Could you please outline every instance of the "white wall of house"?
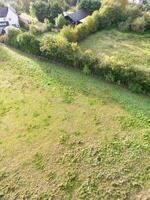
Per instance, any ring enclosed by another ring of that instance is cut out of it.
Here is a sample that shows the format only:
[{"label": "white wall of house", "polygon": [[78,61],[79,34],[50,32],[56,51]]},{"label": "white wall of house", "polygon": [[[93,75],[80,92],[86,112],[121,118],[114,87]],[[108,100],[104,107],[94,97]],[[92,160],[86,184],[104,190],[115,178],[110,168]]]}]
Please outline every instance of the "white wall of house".
[{"label": "white wall of house", "polygon": [[8,10],[7,18],[6,16],[6,21],[7,21],[10,23],[8,24],[14,26],[19,27],[19,19],[17,13],[10,8]]},{"label": "white wall of house", "polygon": [[[6,17],[0,18],[0,22],[2,23],[3,21],[5,25],[6,23],[6,21],[9,25],[10,26],[20,27],[19,23],[19,19],[17,14],[16,11],[11,8],[8,8],[8,12]],[[6,27],[4,24],[4,27],[0,27],[0,35],[2,32],[2,30]]]},{"label": "white wall of house", "polygon": [[130,3],[142,4],[143,2],[143,0],[128,0],[129,4]]}]

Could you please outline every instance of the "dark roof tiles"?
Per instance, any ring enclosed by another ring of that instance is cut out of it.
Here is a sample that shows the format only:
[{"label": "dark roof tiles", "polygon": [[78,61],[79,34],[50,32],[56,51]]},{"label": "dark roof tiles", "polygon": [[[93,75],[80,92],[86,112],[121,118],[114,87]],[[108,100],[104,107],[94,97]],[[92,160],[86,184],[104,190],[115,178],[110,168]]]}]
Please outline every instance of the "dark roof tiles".
[{"label": "dark roof tiles", "polygon": [[86,10],[82,9],[79,10],[74,13],[68,14],[67,16],[72,19],[75,23],[78,22],[88,16],[89,14]]},{"label": "dark roof tiles", "polygon": [[0,18],[6,17],[8,12],[8,7],[0,7]]}]

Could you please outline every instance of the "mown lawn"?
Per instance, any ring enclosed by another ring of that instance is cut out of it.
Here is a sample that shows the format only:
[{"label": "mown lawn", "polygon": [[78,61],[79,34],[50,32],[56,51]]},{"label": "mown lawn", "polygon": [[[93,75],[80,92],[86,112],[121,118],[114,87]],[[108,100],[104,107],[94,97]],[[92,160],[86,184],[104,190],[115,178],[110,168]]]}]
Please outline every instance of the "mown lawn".
[{"label": "mown lawn", "polygon": [[80,44],[82,49],[92,49],[100,58],[103,57],[108,60],[108,59],[112,62],[120,63],[126,67],[128,66],[131,67],[136,67],[141,69],[150,71],[150,34],[140,35],[141,34],[129,33],[123,33],[116,30],[104,30],[92,35],[85,40]]},{"label": "mown lawn", "polygon": [[86,76],[79,71],[67,67],[54,64],[21,54],[4,46],[0,46],[0,199],[11,200],[17,199],[22,200],[34,199],[45,200],[49,199],[64,200],[68,199],[73,200],[81,199],[88,200],[138,199],[146,197],[150,194],[150,98],[133,94],[116,86],[108,84],[94,77]]}]

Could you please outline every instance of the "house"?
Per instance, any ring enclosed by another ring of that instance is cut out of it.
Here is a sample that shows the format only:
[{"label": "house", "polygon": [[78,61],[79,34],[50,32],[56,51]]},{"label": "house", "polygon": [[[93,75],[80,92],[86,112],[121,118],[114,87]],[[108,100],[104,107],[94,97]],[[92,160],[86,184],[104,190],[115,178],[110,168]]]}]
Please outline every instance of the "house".
[{"label": "house", "polygon": [[128,0],[129,3],[142,4],[146,1],[144,0]]},{"label": "house", "polygon": [[67,21],[69,21],[70,24],[78,24],[83,22],[84,20],[89,14],[86,10],[82,9],[79,10],[75,12],[64,12],[64,16]]},{"label": "house", "polygon": [[5,27],[10,26],[20,27],[19,26],[19,21],[18,16],[15,10],[11,8],[7,7],[0,7],[0,34],[2,34],[2,33],[5,28]]}]

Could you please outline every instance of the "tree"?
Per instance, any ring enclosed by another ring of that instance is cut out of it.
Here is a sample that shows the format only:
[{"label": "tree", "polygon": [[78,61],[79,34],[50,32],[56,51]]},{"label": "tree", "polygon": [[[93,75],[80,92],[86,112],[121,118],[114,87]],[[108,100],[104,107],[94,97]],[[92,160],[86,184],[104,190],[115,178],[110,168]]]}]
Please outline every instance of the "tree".
[{"label": "tree", "polygon": [[55,22],[55,18],[60,14],[62,13],[62,9],[59,5],[58,3],[53,3],[49,5],[50,10],[49,11],[49,16],[46,17],[50,20],[51,23],[53,23]]},{"label": "tree", "polygon": [[101,4],[100,0],[80,0],[79,5],[80,10],[81,8],[86,10],[91,13],[95,11],[95,10],[99,10],[101,6]]},{"label": "tree", "polygon": [[60,13],[56,19],[55,18],[55,23],[56,27],[61,29],[62,28],[67,24],[67,22],[63,15],[61,14]]},{"label": "tree", "polygon": [[40,0],[40,1],[31,2],[30,7],[30,14],[36,17],[40,22],[44,22],[44,19],[49,17],[47,17],[48,15],[49,7],[47,3]]},{"label": "tree", "polygon": [[60,14],[62,13],[62,9],[59,5],[59,4],[55,2],[53,3],[49,3],[45,1],[39,0],[38,0],[34,2],[31,2],[30,7],[30,14],[36,17],[40,22],[44,22],[44,20],[45,18],[49,20],[52,24],[53,23],[55,22],[55,18]]}]

